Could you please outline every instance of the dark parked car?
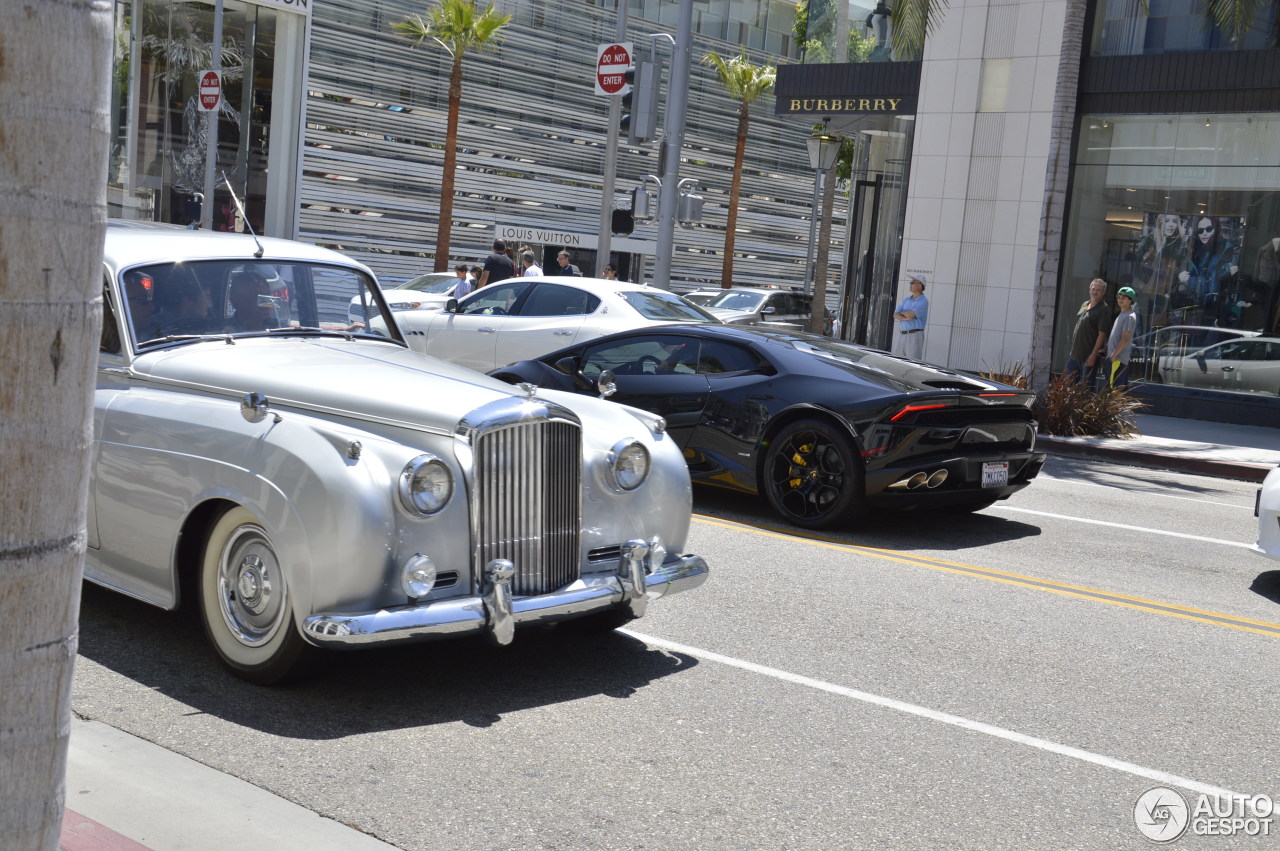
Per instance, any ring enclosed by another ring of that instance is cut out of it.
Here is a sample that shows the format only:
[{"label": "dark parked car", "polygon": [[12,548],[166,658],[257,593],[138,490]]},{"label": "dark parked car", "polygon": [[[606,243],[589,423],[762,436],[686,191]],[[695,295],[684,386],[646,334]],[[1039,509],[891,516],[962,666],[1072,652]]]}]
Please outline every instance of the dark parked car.
[{"label": "dark parked car", "polygon": [[971,511],[982,509],[1026,486],[1040,471],[1046,455],[1034,450],[1036,426],[1031,413],[1032,393],[935,366],[801,332],[708,324],[652,327],[610,335],[491,371],[496,378],[593,395],[612,378],[616,390],[610,399],[663,415],[669,432],[683,451],[694,481],[764,495],[776,512],[794,524],[815,529],[853,521],[869,506],[896,508],[939,507]]}]

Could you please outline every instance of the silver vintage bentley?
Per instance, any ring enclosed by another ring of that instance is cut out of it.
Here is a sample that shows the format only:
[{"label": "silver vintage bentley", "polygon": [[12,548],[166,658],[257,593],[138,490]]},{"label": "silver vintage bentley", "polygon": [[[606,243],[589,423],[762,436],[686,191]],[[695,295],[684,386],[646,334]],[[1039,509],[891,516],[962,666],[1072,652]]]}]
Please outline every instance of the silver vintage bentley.
[{"label": "silver vintage bentley", "polygon": [[[297,672],[319,648],[355,648],[479,633],[508,644],[517,625],[574,619],[586,627],[613,628],[643,614],[648,600],[699,586],[709,573],[703,558],[683,552],[690,522],[691,489],[685,463],[660,417],[600,400],[506,384],[408,349],[369,269],[333,251],[290,241],[113,222],[106,239],[104,324],[96,390],[86,579],[164,608],[192,599],[220,661],[244,679],[269,684]],[[349,319],[352,298],[366,300],[382,320],[375,331]]]}]

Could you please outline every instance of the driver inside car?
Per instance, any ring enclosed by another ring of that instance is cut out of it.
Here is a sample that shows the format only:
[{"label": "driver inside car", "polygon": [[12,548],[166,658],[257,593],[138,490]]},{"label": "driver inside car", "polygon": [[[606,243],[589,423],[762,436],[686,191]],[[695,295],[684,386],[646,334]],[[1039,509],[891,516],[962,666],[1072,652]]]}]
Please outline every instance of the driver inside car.
[{"label": "driver inside car", "polygon": [[228,322],[228,331],[235,332],[261,331],[277,327],[275,314],[276,300],[271,294],[270,285],[264,276],[254,271],[247,271],[234,278],[230,285],[228,300],[234,311]]},{"label": "driver inside car", "polygon": [[200,334],[209,331],[212,302],[207,292],[192,276],[179,274],[163,277],[155,276],[152,300],[156,308],[152,321],[154,329],[149,335],[139,331],[139,340],[144,341],[170,335]]}]

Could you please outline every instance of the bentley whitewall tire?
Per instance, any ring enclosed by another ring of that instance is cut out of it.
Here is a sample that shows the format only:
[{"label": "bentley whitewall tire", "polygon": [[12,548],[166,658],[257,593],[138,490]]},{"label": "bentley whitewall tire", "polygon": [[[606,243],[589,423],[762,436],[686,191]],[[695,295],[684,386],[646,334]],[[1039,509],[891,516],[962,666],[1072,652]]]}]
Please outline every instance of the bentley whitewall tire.
[{"label": "bentley whitewall tire", "polygon": [[296,629],[285,575],[267,531],[251,513],[242,507],[235,507],[222,515],[210,532],[201,566],[199,599],[201,620],[207,636],[223,664],[242,679],[265,685],[281,681],[298,671],[309,648]]}]

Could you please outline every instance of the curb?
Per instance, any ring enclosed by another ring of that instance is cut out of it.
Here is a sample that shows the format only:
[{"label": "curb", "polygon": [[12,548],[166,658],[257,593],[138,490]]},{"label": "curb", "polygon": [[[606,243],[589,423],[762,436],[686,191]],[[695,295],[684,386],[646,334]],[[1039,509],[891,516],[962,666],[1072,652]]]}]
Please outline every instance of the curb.
[{"label": "curb", "polygon": [[1133,466],[1138,466],[1261,483],[1275,465],[1190,457],[1140,449],[1133,449],[1079,442],[1075,439],[1037,434],[1036,447],[1055,455],[1090,459]]}]

